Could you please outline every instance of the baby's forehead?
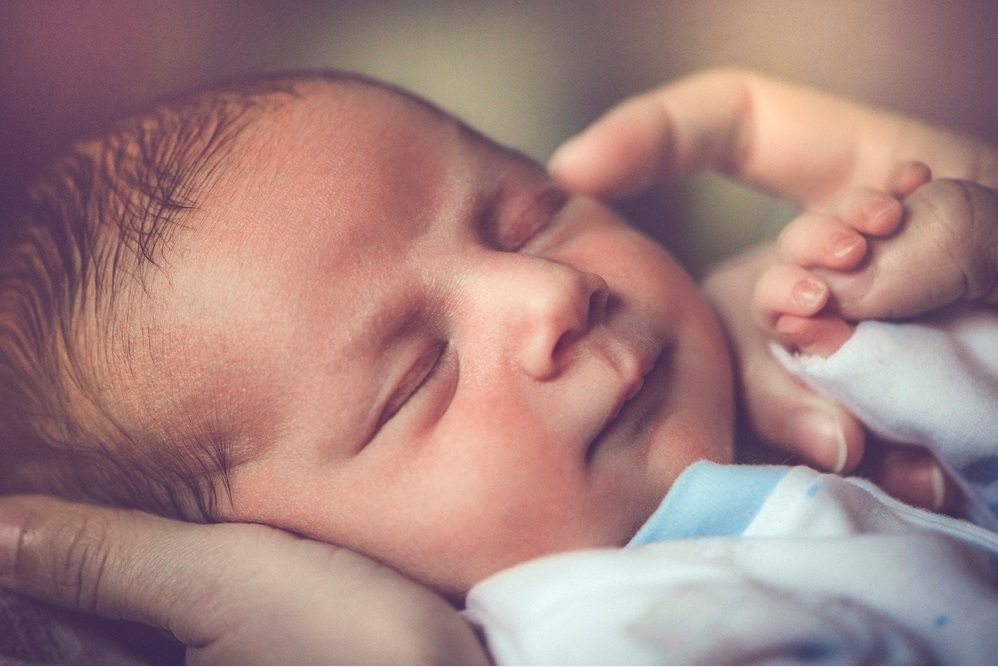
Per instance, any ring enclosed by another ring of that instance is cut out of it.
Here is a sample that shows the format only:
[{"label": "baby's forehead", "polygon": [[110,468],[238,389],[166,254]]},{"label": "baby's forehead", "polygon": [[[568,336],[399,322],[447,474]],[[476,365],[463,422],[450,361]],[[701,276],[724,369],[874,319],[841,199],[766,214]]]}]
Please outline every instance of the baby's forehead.
[{"label": "baby's forehead", "polygon": [[331,123],[330,129],[342,134],[360,131],[374,109],[380,117],[393,116],[401,122],[415,126],[444,123],[456,124],[471,135],[481,136],[451,114],[409,91],[383,82],[351,74],[318,74],[296,79],[290,95],[282,95],[271,104],[267,104],[259,122],[248,128],[249,134],[266,137],[267,133],[309,131],[308,124]]}]

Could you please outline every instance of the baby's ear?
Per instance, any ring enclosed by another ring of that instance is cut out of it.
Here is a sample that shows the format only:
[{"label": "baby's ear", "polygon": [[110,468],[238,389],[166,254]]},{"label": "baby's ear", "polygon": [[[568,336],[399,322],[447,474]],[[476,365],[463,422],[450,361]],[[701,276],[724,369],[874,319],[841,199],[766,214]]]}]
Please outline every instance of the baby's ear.
[{"label": "baby's ear", "polygon": [[822,313],[811,317],[800,317],[793,315],[781,315],[775,323],[775,332],[781,343],[790,350],[800,354],[825,358],[829,357],[839,350],[852,335],[855,328],[842,318],[832,314]]}]

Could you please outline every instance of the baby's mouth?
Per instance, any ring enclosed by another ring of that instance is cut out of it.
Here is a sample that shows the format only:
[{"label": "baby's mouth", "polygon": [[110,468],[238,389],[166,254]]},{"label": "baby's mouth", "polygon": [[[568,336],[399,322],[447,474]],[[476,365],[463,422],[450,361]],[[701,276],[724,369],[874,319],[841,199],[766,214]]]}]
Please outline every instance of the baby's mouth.
[{"label": "baby's mouth", "polygon": [[663,350],[655,359],[646,372],[628,387],[613,412],[609,414],[606,421],[601,429],[587,447],[585,458],[588,463],[592,461],[598,452],[607,441],[617,441],[634,437],[640,429],[649,411],[646,406],[647,401],[643,400],[648,379],[657,374],[661,360],[665,354]]}]

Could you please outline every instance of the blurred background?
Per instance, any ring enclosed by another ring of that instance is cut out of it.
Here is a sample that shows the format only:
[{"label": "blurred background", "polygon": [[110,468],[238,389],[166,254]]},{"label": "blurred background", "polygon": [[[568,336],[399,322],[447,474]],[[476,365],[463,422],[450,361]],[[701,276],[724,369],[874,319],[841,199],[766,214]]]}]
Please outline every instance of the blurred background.
[{"label": "blurred background", "polygon": [[[149,0],[142,1],[8,0],[0,4],[0,189],[5,199],[49,156],[72,138],[99,131],[114,119],[163,95],[203,86],[234,75],[297,68],[331,67],[355,70],[398,83],[434,100],[493,137],[544,162],[559,143],[621,98],[706,66],[737,65],[811,84],[851,98],[912,114],[998,143],[998,46],[998,4],[989,1],[877,0],[690,0],[405,1]],[[623,203],[624,211],[665,242],[698,274],[708,262],[777,229],[792,213],[790,207],[704,177]]]}]

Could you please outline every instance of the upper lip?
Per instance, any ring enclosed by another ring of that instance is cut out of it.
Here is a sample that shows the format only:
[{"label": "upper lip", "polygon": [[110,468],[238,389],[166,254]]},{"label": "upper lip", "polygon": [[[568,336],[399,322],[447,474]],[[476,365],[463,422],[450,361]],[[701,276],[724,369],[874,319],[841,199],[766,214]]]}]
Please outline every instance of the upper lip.
[{"label": "upper lip", "polygon": [[657,363],[660,354],[646,355],[632,353],[623,356],[618,362],[618,367],[624,379],[612,408],[607,414],[595,437],[589,446],[587,456],[591,456],[595,448],[603,439],[606,434],[614,425],[628,403],[639,394],[644,385],[645,377],[650,373]]}]

